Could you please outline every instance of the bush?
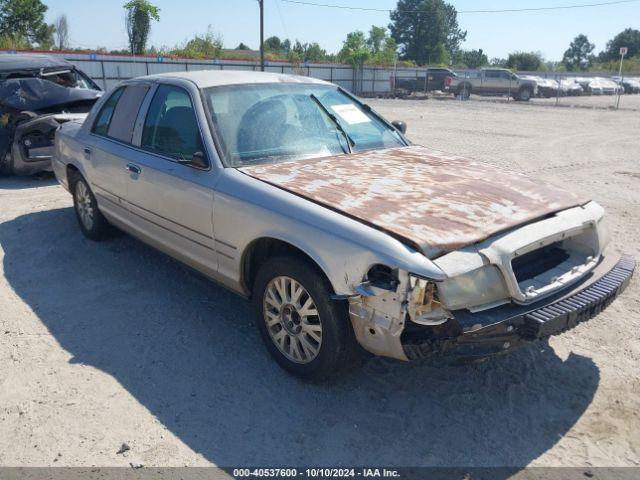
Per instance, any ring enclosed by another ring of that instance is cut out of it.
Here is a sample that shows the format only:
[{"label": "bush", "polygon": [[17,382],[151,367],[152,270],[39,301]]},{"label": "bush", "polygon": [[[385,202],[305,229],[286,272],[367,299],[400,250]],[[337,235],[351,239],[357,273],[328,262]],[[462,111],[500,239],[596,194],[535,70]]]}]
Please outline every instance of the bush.
[{"label": "bush", "polygon": [[7,35],[9,34],[0,36],[0,50],[27,50],[31,48],[29,41],[23,36],[19,35]]},{"label": "bush", "polygon": [[211,27],[209,27],[207,33],[201,36],[197,35],[180,47],[176,47],[169,53],[181,57],[201,59],[210,59],[219,58],[221,54],[223,46],[223,42],[221,36],[212,32]]}]

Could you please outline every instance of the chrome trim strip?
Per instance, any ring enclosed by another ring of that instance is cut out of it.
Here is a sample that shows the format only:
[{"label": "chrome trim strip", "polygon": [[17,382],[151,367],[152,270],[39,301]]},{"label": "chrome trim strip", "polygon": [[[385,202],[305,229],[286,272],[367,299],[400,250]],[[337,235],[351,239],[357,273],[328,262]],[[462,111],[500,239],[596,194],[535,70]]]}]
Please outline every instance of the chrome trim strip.
[{"label": "chrome trim strip", "polygon": [[234,250],[237,250],[237,247],[226,242],[218,239],[215,239],[215,242],[218,243],[219,243]]},{"label": "chrome trim strip", "polygon": [[192,239],[182,234],[164,226],[157,223],[149,219],[130,210],[129,212],[137,217],[150,223],[160,228],[162,228],[184,239],[192,242],[202,247],[217,253],[217,250],[209,246]]},{"label": "chrome trim strip", "polygon": [[131,202],[127,202],[132,206],[151,214],[161,219],[171,223],[187,230],[191,232],[199,235],[209,240],[214,240],[213,236],[208,235],[198,231],[186,226],[167,218],[160,215],[152,211],[148,210],[141,206]]}]

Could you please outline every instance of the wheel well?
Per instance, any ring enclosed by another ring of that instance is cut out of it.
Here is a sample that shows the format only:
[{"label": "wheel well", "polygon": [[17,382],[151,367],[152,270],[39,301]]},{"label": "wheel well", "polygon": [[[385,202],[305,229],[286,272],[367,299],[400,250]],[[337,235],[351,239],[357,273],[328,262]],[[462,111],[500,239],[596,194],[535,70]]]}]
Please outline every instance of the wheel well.
[{"label": "wheel well", "polygon": [[66,168],[67,182],[70,189],[71,189],[72,185],[72,181],[73,179],[81,176],[81,174],[79,170],[74,165],[70,164],[68,164]]},{"label": "wheel well", "polygon": [[315,261],[315,260],[302,250],[284,241],[270,237],[266,237],[255,240],[248,246],[243,255],[242,268],[242,283],[251,296],[256,274],[262,264],[269,259],[279,255],[289,255],[294,256],[305,262],[323,276],[327,281],[329,288],[333,289],[325,273]]}]

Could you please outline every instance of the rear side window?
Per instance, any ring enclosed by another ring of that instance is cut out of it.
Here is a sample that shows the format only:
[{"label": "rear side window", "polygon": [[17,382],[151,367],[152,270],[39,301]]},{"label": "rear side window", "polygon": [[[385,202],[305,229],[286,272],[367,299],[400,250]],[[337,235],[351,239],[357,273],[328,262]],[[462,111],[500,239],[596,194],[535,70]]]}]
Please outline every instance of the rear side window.
[{"label": "rear side window", "polygon": [[127,143],[131,143],[132,139],[135,122],[141,105],[149,88],[147,85],[129,85],[129,86],[118,89],[104,105],[101,110],[94,125],[94,133]]},{"label": "rear side window", "polygon": [[150,105],[144,125],[141,144],[142,148],[176,159],[191,160],[195,152],[203,152],[203,146],[194,108],[188,93],[181,88],[168,85],[162,85],[158,88]]},{"label": "rear side window", "polygon": [[106,136],[113,113],[118,102],[124,90],[124,86],[113,92],[106,102],[103,105],[99,113],[98,114],[92,130],[96,134]]},{"label": "rear side window", "polygon": [[149,89],[147,85],[130,85],[125,88],[125,90],[117,104],[109,126],[107,136],[114,139],[127,143],[131,143],[135,123],[141,104]]}]

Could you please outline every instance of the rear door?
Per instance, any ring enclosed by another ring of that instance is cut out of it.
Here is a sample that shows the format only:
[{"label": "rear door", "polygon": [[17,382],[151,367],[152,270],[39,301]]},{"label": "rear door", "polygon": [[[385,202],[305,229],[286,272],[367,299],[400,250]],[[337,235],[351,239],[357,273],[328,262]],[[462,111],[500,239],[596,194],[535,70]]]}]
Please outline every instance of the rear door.
[{"label": "rear door", "polygon": [[510,94],[517,90],[518,85],[517,78],[509,71],[504,71],[504,70],[500,72],[500,89],[499,93],[504,94]]},{"label": "rear door", "polygon": [[502,84],[500,76],[501,70],[491,70],[489,69],[484,71],[484,76],[482,85],[482,89],[484,93],[489,93],[493,94],[496,93],[500,93]]},{"label": "rear door", "polygon": [[205,168],[183,163],[192,159],[195,153],[207,157],[203,141],[202,130],[194,106],[196,99],[184,87],[168,84],[160,84],[149,95],[138,119],[135,143],[138,147],[133,164],[132,182],[127,194],[130,212],[135,219],[135,228],[151,243],[204,273],[213,274],[217,269],[217,257],[215,252],[213,228],[213,212],[214,200],[213,187],[214,177],[210,166]]},{"label": "rear door", "polygon": [[129,158],[132,153],[131,146],[136,116],[151,85],[135,83],[121,87],[115,90],[101,108],[90,131],[89,142],[84,148],[83,154],[91,171],[88,175],[92,190],[96,196],[102,211],[126,223],[131,223],[126,202],[127,193],[132,173],[128,170]]}]

